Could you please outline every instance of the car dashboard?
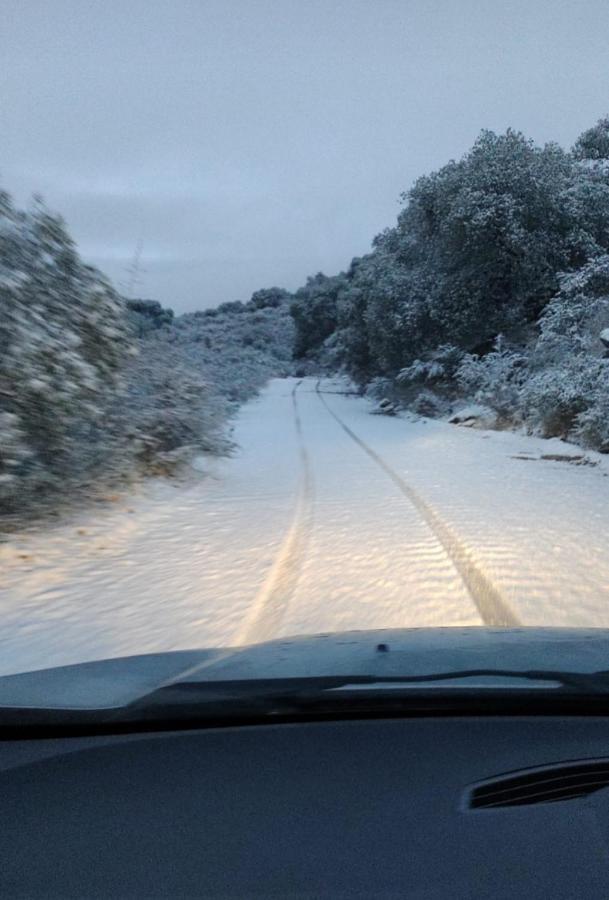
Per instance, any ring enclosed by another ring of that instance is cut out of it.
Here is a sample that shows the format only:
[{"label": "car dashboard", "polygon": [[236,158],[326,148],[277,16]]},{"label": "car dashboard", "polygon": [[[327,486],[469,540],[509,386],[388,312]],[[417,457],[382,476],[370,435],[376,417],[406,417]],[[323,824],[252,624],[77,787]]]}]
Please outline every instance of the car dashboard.
[{"label": "car dashboard", "polygon": [[430,716],[426,717],[301,722],[144,733],[0,741],[0,892],[7,897],[407,897],[418,898],[609,897],[609,720],[594,716]]}]

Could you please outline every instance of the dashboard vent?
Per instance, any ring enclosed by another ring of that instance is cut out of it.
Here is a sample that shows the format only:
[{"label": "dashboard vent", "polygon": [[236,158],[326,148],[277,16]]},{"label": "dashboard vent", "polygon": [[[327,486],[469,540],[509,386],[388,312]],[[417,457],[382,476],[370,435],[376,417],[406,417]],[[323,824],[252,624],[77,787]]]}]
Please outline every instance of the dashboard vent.
[{"label": "dashboard vent", "polygon": [[609,759],[562,763],[512,773],[477,786],[470,791],[467,806],[471,809],[483,809],[527,805],[571,800],[587,796],[609,786]]}]

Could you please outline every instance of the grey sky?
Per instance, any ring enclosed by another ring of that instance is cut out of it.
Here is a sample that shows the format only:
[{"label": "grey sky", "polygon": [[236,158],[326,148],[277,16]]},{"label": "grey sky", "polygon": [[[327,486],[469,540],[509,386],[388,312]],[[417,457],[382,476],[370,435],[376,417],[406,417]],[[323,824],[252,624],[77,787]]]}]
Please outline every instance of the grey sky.
[{"label": "grey sky", "polygon": [[331,274],[368,249],[372,236],[395,219],[399,194],[418,176],[465,152],[482,127],[503,130],[510,124],[538,141],[555,140],[566,146],[609,110],[609,1],[601,0],[210,0],[0,0],[0,183],[22,203],[35,191],[66,218],[84,256],[120,283],[140,237],[143,245],[141,295],[157,298],[180,311],[247,297],[257,288],[276,284],[293,289],[319,269]]}]

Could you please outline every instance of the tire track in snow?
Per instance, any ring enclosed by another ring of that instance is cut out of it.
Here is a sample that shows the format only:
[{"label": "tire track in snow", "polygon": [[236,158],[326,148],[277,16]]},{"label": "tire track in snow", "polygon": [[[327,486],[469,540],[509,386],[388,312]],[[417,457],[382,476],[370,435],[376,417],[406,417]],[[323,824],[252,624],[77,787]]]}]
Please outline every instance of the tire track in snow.
[{"label": "tire track in snow", "polygon": [[318,380],[316,387],[316,393],[327,411],[356,444],[383,470],[401,492],[417,510],[456,568],[468,591],[485,625],[514,627],[522,624],[495,587],[474,561],[465,545],[432,507],[396,472],[387,464],[385,460],[352,431],[330,407],[324,397]]},{"label": "tire track in snow", "polygon": [[297,390],[302,382],[298,381],[291,392],[295,427],[298,439],[301,468],[300,484],[293,519],[266,580],[255,599],[235,641],[236,645],[247,644],[265,641],[275,637],[299,578],[312,526],[314,487],[309,455],[305,445],[297,398]]}]

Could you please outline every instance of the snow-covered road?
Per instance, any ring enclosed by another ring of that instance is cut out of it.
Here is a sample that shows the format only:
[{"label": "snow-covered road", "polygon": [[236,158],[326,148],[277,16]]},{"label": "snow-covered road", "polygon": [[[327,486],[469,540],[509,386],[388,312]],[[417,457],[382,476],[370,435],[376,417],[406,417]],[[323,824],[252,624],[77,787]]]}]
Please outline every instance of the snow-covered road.
[{"label": "snow-covered road", "polygon": [[273,381],[259,398],[244,406],[234,426],[239,450],[232,459],[201,462],[206,474],[181,485],[163,481],[149,482],[135,495],[112,498],[73,522],[14,537],[0,546],[0,674],[109,656],[204,646],[226,646],[293,634],[359,628],[481,624],[609,626],[609,467],[597,454],[587,455],[594,466],[540,459],[542,455],[578,453],[566,444],[512,434],[459,428],[442,422],[370,415],[370,405],[360,398],[339,393],[346,388],[341,382],[287,379]]}]

